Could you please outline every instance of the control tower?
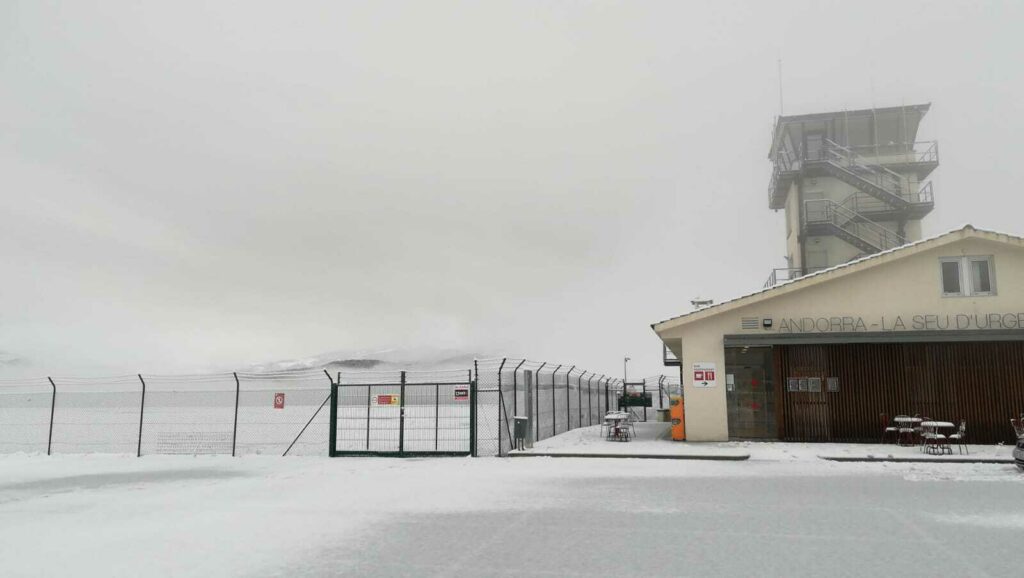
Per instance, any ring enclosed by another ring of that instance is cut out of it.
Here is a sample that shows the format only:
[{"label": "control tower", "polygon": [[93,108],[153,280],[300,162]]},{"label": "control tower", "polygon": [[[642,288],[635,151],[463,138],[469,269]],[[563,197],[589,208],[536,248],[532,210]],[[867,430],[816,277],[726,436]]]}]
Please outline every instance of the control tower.
[{"label": "control tower", "polygon": [[769,190],[769,208],[785,211],[787,268],[774,270],[764,285],[768,286],[921,239],[921,221],[934,207],[932,185],[928,178],[939,164],[937,141],[917,142],[918,127],[931,104],[886,108],[831,112],[779,117],[775,125],[769,157],[773,164]]}]

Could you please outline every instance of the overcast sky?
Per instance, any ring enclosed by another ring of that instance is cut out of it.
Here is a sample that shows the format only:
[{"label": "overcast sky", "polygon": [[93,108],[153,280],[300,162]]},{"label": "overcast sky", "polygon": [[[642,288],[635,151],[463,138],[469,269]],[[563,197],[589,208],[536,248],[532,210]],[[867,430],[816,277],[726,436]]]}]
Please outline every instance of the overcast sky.
[{"label": "overcast sky", "polygon": [[923,223],[927,235],[966,223],[1022,234],[1022,2],[602,2],[6,2],[0,5],[0,361],[24,360],[0,373],[60,374],[203,371],[344,350],[438,347],[572,363],[620,376],[622,355],[630,355],[633,374],[661,373],[660,344],[649,324],[685,312],[697,294],[720,300],[758,288],[785,254],[783,221],[767,207],[769,133],[780,106],[777,59],[782,58],[785,114],[932,102],[918,137],[940,140],[941,166],[935,174],[936,209]]}]

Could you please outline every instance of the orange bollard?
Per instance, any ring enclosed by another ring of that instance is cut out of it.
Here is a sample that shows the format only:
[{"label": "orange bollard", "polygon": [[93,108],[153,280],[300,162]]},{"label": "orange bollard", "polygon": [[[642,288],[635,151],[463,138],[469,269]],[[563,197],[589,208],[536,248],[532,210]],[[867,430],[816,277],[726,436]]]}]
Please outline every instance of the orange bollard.
[{"label": "orange bollard", "polygon": [[685,418],[683,397],[680,395],[673,395],[670,399],[670,411],[672,439],[675,441],[683,441],[686,439],[685,432]]}]

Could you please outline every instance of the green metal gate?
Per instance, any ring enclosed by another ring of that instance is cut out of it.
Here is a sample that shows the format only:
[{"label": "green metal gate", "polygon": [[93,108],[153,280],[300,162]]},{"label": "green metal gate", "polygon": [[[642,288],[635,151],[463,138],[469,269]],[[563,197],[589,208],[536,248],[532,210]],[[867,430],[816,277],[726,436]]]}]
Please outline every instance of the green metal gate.
[{"label": "green metal gate", "polygon": [[403,371],[399,382],[364,383],[352,384],[332,383],[329,446],[329,456],[391,456],[395,457],[460,456],[476,455],[477,387],[470,371],[463,381],[440,381],[408,383]]}]

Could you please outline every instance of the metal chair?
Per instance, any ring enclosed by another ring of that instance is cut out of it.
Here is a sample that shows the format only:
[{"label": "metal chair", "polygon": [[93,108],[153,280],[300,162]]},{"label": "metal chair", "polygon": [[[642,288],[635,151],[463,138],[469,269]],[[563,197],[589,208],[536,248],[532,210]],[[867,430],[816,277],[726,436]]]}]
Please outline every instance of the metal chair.
[{"label": "metal chair", "polygon": [[914,420],[911,425],[913,431],[913,435],[915,439],[915,443],[919,444],[923,444],[922,436],[923,432],[923,428],[920,424],[925,421],[928,421],[932,418],[924,417],[922,418],[920,414],[915,414],[913,417]]},{"label": "metal chair", "polygon": [[[894,420],[897,424],[897,434],[896,441],[897,445],[914,445],[914,427],[913,429],[910,416],[904,415],[899,415],[894,418]],[[905,444],[903,442],[904,437],[908,438],[909,443]]]},{"label": "metal chair", "polygon": [[926,416],[922,418],[918,425],[914,428],[917,433],[919,446],[920,450],[926,453],[933,453],[933,444],[938,441],[936,436],[940,435],[935,428],[929,429],[920,424],[932,421],[931,418]]},{"label": "metal chair", "polygon": [[946,438],[950,442],[956,441],[960,454],[969,453],[966,442],[966,420],[962,418],[959,422],[959,427],[956,433],[951,434]]},{"label": "metal chair", "polygon": [[886,413],[880,414],[880,419],[882,426],[882,433],[880,443],[884,444],[887,434],[893,434],[893,438],[898,438],[898,433],[899,429],[897,426],[893,426],[889,425],[890,421]]},{"label": "metal chair", "polygon": [[[1015,431],[1016,436],[1018,439],[1024,436],[1024,419],[1011,418],[1010,422]],[[1024,418],[1024,416],[1021,417]]]},{"label": "metal chair", "polygon": [[606,415],[603,420],[601,426],[604,437],[609,440],[614,438],[613,433],[618,421]]},{"label": "metal chair", "polygon": [[[934,428],[928,430],[922,426],[922,445],[925,452],[931,454],[952,453],[947,436],[938,432],[938,428]],[[934,421],[926,417],[922,419],[922,423]]]},{"label": "metal chair", "polygon": [[635,424],[638,418],[631,412],[629,412],[629,416],[626,422],[629,429],[631,435],[635,437],[636,433],[635,428]]}]

